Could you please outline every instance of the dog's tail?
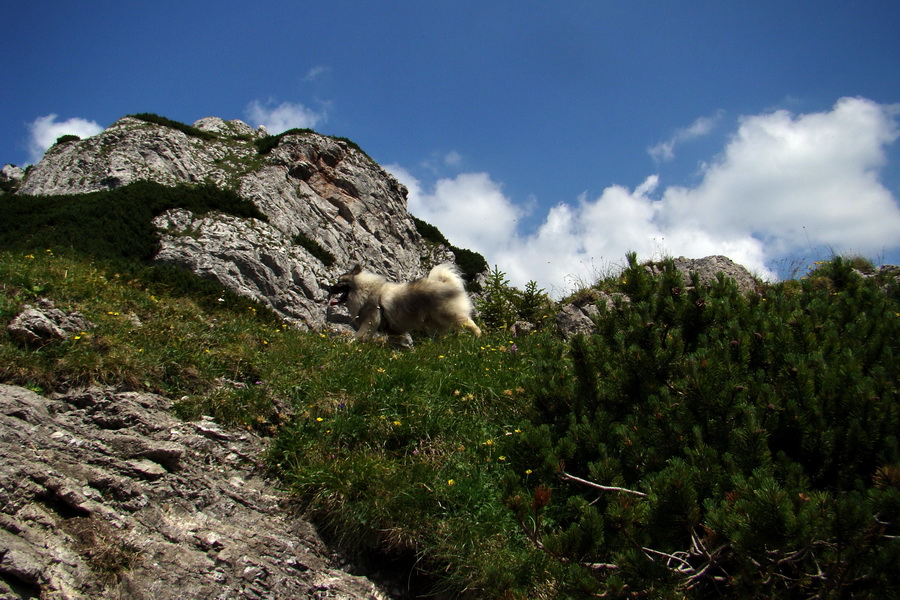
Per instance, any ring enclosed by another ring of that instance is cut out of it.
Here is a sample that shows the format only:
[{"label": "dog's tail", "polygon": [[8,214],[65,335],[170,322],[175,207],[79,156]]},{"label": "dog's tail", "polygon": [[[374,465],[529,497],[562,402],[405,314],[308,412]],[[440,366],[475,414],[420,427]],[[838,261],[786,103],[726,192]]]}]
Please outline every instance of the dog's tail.
[{"label": "dog's tail", "polygon": [[432,268],[427,278],[430,280],[435,280],[454,287],[461,291],[465,291],[465,283],[457,266],[452,263],[442,263]]}]

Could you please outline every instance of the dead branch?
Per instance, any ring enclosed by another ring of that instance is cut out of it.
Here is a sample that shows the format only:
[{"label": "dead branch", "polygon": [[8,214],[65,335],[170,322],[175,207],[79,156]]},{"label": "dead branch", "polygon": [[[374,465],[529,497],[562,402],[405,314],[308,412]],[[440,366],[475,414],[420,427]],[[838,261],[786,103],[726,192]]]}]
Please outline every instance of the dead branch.
[{"label": "dead branch", "polygon": [[625,493],[641,497],[647,497],[648,494],[638,491],[615,486],[607,486],[595,483],[561,471],[559,474],[560,479],[564,481],[571,481],[604,491]]}]

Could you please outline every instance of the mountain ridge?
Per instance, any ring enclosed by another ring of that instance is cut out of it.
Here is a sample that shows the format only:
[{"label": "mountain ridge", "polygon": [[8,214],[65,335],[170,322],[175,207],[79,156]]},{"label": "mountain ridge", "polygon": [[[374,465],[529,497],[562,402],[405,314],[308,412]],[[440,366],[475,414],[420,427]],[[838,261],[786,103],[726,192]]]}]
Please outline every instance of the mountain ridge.
[{"label": "mountain ridge", "polygon": [[[329,324],[326,284],[356,262],[394,279],[405,280],[422,276],[434,264],[455,259],[449,247],[425,240],[407,209],[407,189],[348,139],[334,138],[306,130],[292,130],[273,137],[240,121],[206,117],[189,126],[154,115],[141,114],[123,117],[97,135],[82,140],[67,135],[50,148],[41,161],[23,173],[16,194],[47,197],[114,190],[139,181],[149,181],[168,186],[209,185],[228,190],[253,203],[266,218],[262,220],[216,213],[202,215],[176,207],[157,216],[152,223],[160,232],[160,245],[153,261],[187,269],[267,306],[286,320],[305,329],[340,327],[346,316],[336,315]],[[273,145],[259,142],[276,138]]]}]

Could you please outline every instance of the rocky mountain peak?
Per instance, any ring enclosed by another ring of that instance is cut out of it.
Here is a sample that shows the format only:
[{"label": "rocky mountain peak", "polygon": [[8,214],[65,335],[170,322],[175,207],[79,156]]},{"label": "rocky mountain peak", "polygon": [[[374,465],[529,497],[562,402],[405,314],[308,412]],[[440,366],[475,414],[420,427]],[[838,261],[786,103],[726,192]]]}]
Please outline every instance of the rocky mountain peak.
[{"label": "rocky mountain peak", "polygon": [[232,190],[257,205],[267,221],[218,214],[196,215],[178,208],[158,216],[153,223],[162,231],[157,261],[184,267],[272,308],[286,319],[315,330],[325,325],[327,292],[322,287],[355,262],[400,281],[421,276],[431,264],[453,258],[448,249],[424,242],[407,210],[406,188],[351,142],[303,130],[293,130],[274,137],[241,121],[207,117],[189,126],[154,115],[126,116],[92,138],[58,142],[26,175],[17,193],[42,196],[96,192],[113,189],[138,181],[151,181],[168,186],[205,184]]}]

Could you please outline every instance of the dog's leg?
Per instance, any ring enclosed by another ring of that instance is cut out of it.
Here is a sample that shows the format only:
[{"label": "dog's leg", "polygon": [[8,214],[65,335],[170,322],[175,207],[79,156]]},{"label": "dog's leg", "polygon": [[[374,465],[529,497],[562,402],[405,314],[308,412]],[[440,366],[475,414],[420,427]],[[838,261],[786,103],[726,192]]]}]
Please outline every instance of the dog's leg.
[{"label": "dog's leg", "polygon": [[355,336],[357,341],[361,341],[377,332],[379,326],[381,321],[381,313],[380,306],[376,303],[372,302],[364,305],[360,310],[358,318],[360,324]]},{"label": "dog's leg", "polygon": [[477,337],[481,337],[482,333],[480,329],[474,322],[471,318],[467,318],[466,320],[461,323],[461,328],[469,330]]}]

